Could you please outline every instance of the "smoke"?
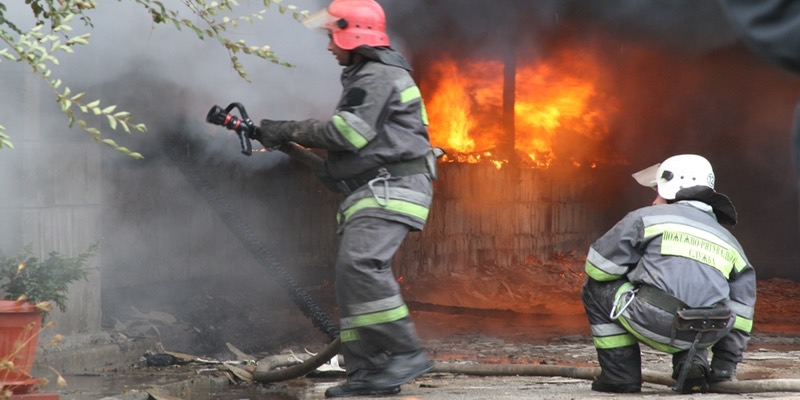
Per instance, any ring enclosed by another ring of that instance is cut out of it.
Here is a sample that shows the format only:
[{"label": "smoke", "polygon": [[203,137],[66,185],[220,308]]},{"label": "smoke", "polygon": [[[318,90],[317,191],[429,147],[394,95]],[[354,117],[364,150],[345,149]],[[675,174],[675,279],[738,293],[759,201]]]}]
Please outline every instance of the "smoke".
[{"label": "smoke", "polygon": [[[270,45],[280,60],[293,64],[292,69],[238,53],[251,82],[242,79],[233,69],[227,51],[213,39],[199,40],[192,30],[177,31],[173,25],[154,24],[149,14],[134,1],[98,2],[97,8],[88,12],[93,28],[73,20],[75,33],[91,33],[90,44],[70,54],[59,53],[54,72],[73,93],[86,92],[85,100],[101,99],[103,107],[113,104],[133,114],[135,122],[148,125],[145,133],[124,134],[102,126],[103,121],[76,113],[78,117],[97,124],[108,138],[144,155],[144,160],[134,160],[97,143],[102,160],[102,171],[90,171],[87,175],[104,179],[103,183],[94,182],[92,187],[103,192],[102,238],[103,262],[104,300],[127,307],[130,299],[120,299],[125,288],[170,281],[176,287],[142,299],[154,306],[175,303],[180,284],[197,293],[209,288],[194,284],[192,278],[204,281],[218,292],[254,292],[252,300],[268,303],[287,297],[270,276],[264,276],[258,262],[246,254],[197,191],[177,169],[164,150],[175,141],[202,168],[241,215],[259,215],[250,219],[260,240],[278,249],[297,234],[290,226],[296,206],[318,207],[327,197],[312,198],[284,176],[290,175],[288,158],[280,153],[255,153],[247,158],[240,153],[238,138],[229,131],[204,122],[210,106],[241,102],[254,122],[263,118],[282,119],[328,118],[339,96],[341,67],[326,49],[328,37],[310,31],[288,14],[282,16],[275,6],[252,25],[245,23],[228,31],[232,40],[244,39],[251,45]],[[24,64],[4,62],[0,66],[0,85],[5,95],[0,97],[0,120],[17,149],[0,151],[0,215],[8,227],[22,227],[24,218],[23,190],[35,191],[37,186],[54,184],[69,186],[68,193],[75,193],[75,166],[67,166],[70,153],[58,154],[58,160],[35,156],[39,147],[63,147],[65,143],[92,143],[88,134],[76,128],[71,129],[49,90]],[[11,254],[34,238],[16,229],[3,229],[0,235],[0,249]],[[31,10],[22,2],[12,2],[4,16],[25,31],[33,25]],[[312,0],[292,1],[301,10],[317,11],[328,2]],[[256,11],[262,2],[244,2],[238,13]],[[239,267],[232,274],[224,258]],[[321,225],[319,231],[335,233],[328,225]],[[305,264],[320,262],[310,257],[300,259]],[[263,230],[263,219],[275,225]],[[47,206],[53,206],[52,200],[38,198]],[[76,223],[96,224],[101,221],[88,220]],[[278,199],[281,204],[269,204],[269,198]],[[273,186],[259,180],[274,179]],[[60,168],[63,176],[52,180]],[[73,159],[83,163],[83,155]]]},{"label": "smoke", "polygon": [[430,2],[421,0],[384,3],[388,14],[401,37],[417,51],[424,49],[434,53],[464,53],[480,57],[510,45],[520,47],[545,47],[557,41],[566,26],[571,28],[574,34],[585,35],[585,40],[591,40],[591,35],[599,29],[632,40],[672,47],[687,52],[703,52],[733,43],[735,36],[721,12],[717,1],[625,0],[598,2],[587,0],[555,0],[528,2],[509,0],[492,1],[472,0]]}]

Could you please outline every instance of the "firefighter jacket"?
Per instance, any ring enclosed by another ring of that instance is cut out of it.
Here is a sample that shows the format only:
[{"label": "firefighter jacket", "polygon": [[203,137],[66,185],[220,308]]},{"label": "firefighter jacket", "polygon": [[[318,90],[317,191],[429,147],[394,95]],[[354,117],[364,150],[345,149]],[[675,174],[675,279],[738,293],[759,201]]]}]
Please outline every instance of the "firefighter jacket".
[{"label": "firefighter jacket", "polygon": [[[714,207],[697,200],[682,200],[670,204],[649,206],[630,212],[609,231],[591,245],[584,268],[590,279],[601,281],[627,280],[626,286],[649,285],[677,298],[693,308],[713,306],[721,302],[736,314],[733,327],[728,334],[717,341],[713,348],[714,354],[736,362],[740,361],[749,339],[752,327],[756,297],[756,279],[755,272],[739,243],[730,232],[718,223]],[[672,319],[666,311],[643,307],[635,302],[625,312],[627,327],[640,340],[659,350],[674,352],[682,350],[673,348],[668,333],[659,335],[654,327],[660,321],[668,327]]]},{"label": "firefighter jacket", "polygon": [[[432,179],[436,172],[423,168],[423,173],[410,173],[378,174],[382,167],[419,161],[417,165],[427,165],[422,162],[432,151],[427,128],[428,122],[420,91],[410,74],[408,65],[399,53],[389,48],[367,48],[365,61],[345,67],[341,76],[343,92],[333,115],[329,120],[279,121],[262,120],[261,129],[307,147],[327,150],[326,175],[335,182],[350,183],[344,191],[347,195],[340,207],[338,217],[341,228],[352,218],[364,215],[374,216],[407,224],[416,230],[421,230],[427,218],[432,199]],[[386,178],[373,181],[379,174]]]}]

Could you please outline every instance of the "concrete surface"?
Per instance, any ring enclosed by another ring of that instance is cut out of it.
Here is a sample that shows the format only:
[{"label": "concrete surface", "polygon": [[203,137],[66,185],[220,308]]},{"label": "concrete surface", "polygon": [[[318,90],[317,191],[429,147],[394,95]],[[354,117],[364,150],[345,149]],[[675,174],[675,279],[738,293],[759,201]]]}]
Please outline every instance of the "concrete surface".
[{"label": "concrete surface", "polygon": [[[272,384],[248,384],[212,365],[195,363],[161,367],[145,367],[140,358],[145,347],[153,342],[131,340],[129,344],[111,343],[70,349],[61,355],[47,354],[42,360],[67,362],[72,359],[71,373],[65,374],[69,387],[60,389],[51,383],[41,391],[59,393],[62,400],[148,400],[152,399],[231,400],[265,400],[322,399],[326,389],[343,381],[343,376],[329,373]],[[642,393],[627,395],[599,393],[590,390],[590,380],[555,376],[478,376],[439,372],[432,372],[404,385],[399,395],[369,398],[414,400],[489,399],[578,399],[657,398],[678,396],[666,384],[644,383]],[[426,346],[437,365],[542,365],[576,367],[588,370],[596,367],[595,353],[589,337],[571,336],[536,342],[526,342],[515,339],[491,337],[480,334],[464,334],[450,337],[426,340]],[[800,379],[800,341],[796,336],[760,335],[755,337],[739,369],[740,379]],[[800,399],[800,392],[774,392],[776,393],[684,395],[679,398],[710,399]],[[644,370],[648,373],[665,376],[669,373],[669,356],[648,348],[642,348]],[[115,358],[123,362],[113,363],[108,360]]]}]

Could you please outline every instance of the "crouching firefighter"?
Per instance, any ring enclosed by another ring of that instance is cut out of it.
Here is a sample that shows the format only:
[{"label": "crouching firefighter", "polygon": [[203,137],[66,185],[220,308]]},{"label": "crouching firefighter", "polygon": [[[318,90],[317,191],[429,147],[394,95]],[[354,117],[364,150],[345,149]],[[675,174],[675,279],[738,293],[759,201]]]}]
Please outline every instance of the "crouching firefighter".
[{"label": "crouching firefighter", "polygon": [[348,381],[325,391],[326,397],[337,397],[398,394],[401,385],[429,371],[433,365],[423,349],[391,267],[392,259],[409,232],[422,230],[429,214],[433,192],[432,180],[436,179],[436,158],[443,153],[431,146],[427,126],[427,117],[419,89],[410,74],[409,64],[400,53],[391,48],[385,29],[385,16],[382,7],[373,0],[334,0],[326,9],[310,16],[304,23],[309,27],[321,29],[330,38],[328,48],[343,68],[341,79],[343,90],[333,115],[327,120],[278,121],[263,119],[251,137],[269,148],[279,148],[289,142],[327,151],[324,166],[316,173],[326,186],[345,195],[338,211],[340,245],[335,264],[335,286],[340,315],[340,336]]},{"label": "crouching firefighter", "polygon": [[[585,266],[588,277],[582,289],[582,300],[589,320],[601,370],[599,378],[592,383],[592,391],[630,393],[640,392],[642,379],[639,342],[672,355],[672,376],[676,381],[674,390],[681,393],[706,392],[712,382],[735,379],[735,371],[750,338],[756,298],[756,275],[739,243],[721,224],[735,225],[736,212],[728,197],[714,191],[715,177],[711,164],[701,156],[684,153],[632,175],[641,185],[656,188],[657,195],[652,205],[630,212],[610,230],[591,245]],[[709,347],[713,355],[709,367],[708,356]]]}]

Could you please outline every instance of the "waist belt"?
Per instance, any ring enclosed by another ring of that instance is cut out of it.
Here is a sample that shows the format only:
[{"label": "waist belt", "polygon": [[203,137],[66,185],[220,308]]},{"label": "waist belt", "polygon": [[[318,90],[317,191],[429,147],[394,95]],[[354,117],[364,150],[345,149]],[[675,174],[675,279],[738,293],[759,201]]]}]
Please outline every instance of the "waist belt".
[{"label": "waist belt", "polygon": [[425,157],[420,157],[415,159],[384,165],[372,168],[353,177],[338,181],[336,185],[341,192],[348,195],[377,177],[386,173],[390,176],[395,177],[408,176],[423,173],[429,173]]},{"label": "waist belt", "polygon": [[690,308],[685,302],[655,287],[648,285],[641,285],[638,289],[636,296],[640,299],[660,309],[675,315],[680,310]]}]

